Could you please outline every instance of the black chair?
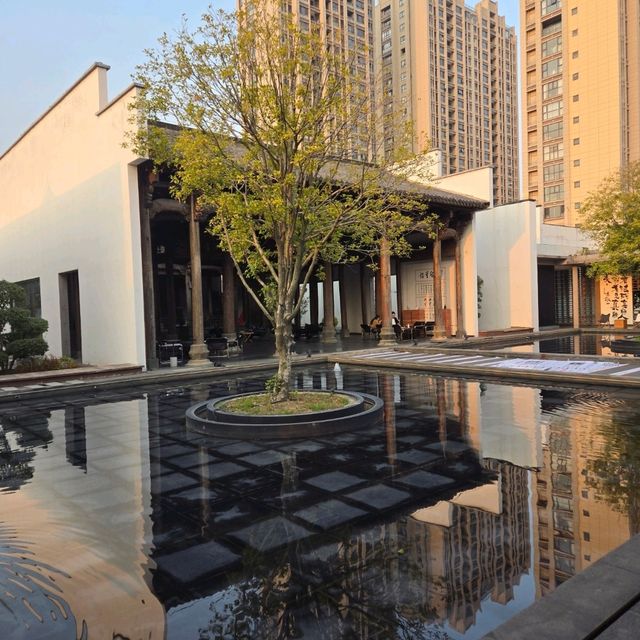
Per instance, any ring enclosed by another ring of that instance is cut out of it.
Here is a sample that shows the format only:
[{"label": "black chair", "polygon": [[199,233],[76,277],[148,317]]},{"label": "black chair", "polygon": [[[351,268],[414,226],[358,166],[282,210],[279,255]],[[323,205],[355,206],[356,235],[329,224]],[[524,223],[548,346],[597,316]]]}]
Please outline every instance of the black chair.
[{"label": "black chair", "polygon": [[610,316],[610,314],[601,314],[599,321],[599,326],[601,327],[608,326],[606,327],[611,327]]},{"label": "black chair", "polygon": [[370,338],[373,336],[371,328],[369,325],[363,323],[361,324],[362,336],[364,338]]},{"label": "black chair", "polygon": [[415,339],[419,337],[426,338],[426,326],[425,322],[414,322],[412,329],[411,334],[412,339]]}]

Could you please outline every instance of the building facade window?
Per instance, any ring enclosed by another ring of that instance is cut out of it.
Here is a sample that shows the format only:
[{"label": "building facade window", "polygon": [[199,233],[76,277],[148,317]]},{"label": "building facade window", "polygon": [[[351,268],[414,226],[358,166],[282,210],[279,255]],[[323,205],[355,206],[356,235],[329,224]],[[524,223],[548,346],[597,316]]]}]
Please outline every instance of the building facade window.
[{"label": "building facade window", "polygon": [[564,185],[558,184],[544,187],[544,202],[551,202],[565,199],[564,198]]},{"label": "building facade window", "polygon": [[563,150],[563,143],[555,143],[557,144],[546,145],[543,149],[543,160],[548,161],[562,159],[564,155]]},{"label": "building facade window", "polygon": [[543,126],[543,140],[549,140],[555,138],[562,137],[563,133],[563,122],[557,122],[546,125]]},{"label": "building facade window", "polygon": [[562,72],[562,68],[563,66],[562,62],[562,58],[557,58],[542,64],[542,77],[544,78],[556,75]]},{"label": "building facade window", "polygon": [[564,205],[551,205],[553,206],[544,207],[544,219],[551,219],[560,218],[564,217],[564,209],[565,209]]},{"label": "building facade window", "polygon": [[555,37],[543,42],[541,48],[543,58],[549,56],[562,52],[562,36],[557,36]]},{"label": "building facade window", "polygon": [[541,14],[543,17],[561,8],[562,5],[561,0],[542,0],[541,5]]},{"label": "building facade window", "polygon": [[543,171],[544,181],[549,182],[560,180],[562,179],[564,174],[563,167],[563,163],[559,163],[550,165],[544,167]]},{"label": "building facade window", "polygon": [[563,112],[563,100],[558,100],[544,105],[543,104],[542,111],[543,120],[547,120],[562,116]]},{"label": "building facade window", "polygon": [[542,85],[543,99],[547,99],[562,95],[562,79],[561,78],[549,82]]}]

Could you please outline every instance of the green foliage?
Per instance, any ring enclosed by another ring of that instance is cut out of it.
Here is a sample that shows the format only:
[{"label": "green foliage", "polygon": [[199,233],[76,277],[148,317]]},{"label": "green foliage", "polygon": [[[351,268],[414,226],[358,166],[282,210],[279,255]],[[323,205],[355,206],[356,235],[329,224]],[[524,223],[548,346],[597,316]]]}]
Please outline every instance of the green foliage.
[{"label": "green foliage", "polygon": [[78,366],[74,359],[66,356],[58,357],[46,355],[42,357],[28,357],[18,363],[15,367],[15,373],[23,373],[47,371],[61,370],[75,368]]},{"label": "green foliage", "polygon": [[265,389],[271,398],[274,398],[280,394],[286,383],[283,379],[282,376],[277,373],[267,379],[265,385]]},{"label": "green foliage", "polygon": [[640,271],[640,162],[635,162],[606,178],[597,190],[589,195],[582,207],[583,225],[596,241],[602,258],[590,268],[591,275],[629,275]]},{"label": "green foliage", "polygon": [[26,298],[24,290],[18,285],[2,280],[0,284],[0,371],[7,371],[12,369],[18,360],[35,356],[43,355],[49,347],[41,335],[48,330],[48,321],[30,316],[29,310],[25,308]]},{"label": "green foliage", "polygon": [[[139,153],[174,168],[172,194],[183,202],[196,193],[198,206],[212,212],[208,230],[218,238],[222,249],[230,254],[241,282],[274,327],[284,385],[289,385],[284,361],[289,359],[290,326],[302,303],[302,292],[322,261],[348,262],[377,251],[383,237],[394,254],[406,254],[410,250],[404,235],[418,225],[431,236],[437,232],[437,219],[426,211],[424,205],[396,186],[402,177],[419,174],[419,167],[402,148],[400,133],[397,139],[401,152],[386,165],[353,161],[355,157],[370,160],[381,157],[376,148],[376,108],[371,103],[368,70],[356,74],[357,54],[327,47],[319,31],[303,31],[291,17],[272,10],[273,4],[264,0],[245,1],[236,13],[208,10],[197,29],[190,30],[186,22],[176,36],[161,36],[157,50],[146,51],[147,61],[138,68],[136,79],[143,87],[133,105],[137,127],[129,144]],[[156,124],[164,120],[177,123],[177,128]]]}]

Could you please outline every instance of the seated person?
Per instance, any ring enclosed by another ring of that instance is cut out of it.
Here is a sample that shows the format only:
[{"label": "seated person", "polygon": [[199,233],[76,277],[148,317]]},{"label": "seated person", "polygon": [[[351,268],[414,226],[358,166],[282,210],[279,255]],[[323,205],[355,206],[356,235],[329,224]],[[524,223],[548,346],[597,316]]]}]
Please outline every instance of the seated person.
[{"label": "seated person", "polygon": [[396,312],[392,312],[391,322],[396,338],[401,338],[402,336],[402,327],[395,313]]},{"label": "seated person", "polygon": [[379,315],[377,313],[371,320],[369,324],[372,333],[377,337],[379,337],[382,325],[382,321]]}]

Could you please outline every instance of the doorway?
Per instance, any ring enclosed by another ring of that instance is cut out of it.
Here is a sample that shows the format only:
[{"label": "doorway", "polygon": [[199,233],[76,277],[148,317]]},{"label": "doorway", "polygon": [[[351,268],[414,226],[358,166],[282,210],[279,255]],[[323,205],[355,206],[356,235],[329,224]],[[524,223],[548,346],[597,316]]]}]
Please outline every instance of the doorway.
[{"label": "doorway", "polygon": [[59,274],[61,329],[62,355],[71,357],[80,363],[82,360],[81,323],[80,307],[79,284],[78,270],[75,270]]}]

